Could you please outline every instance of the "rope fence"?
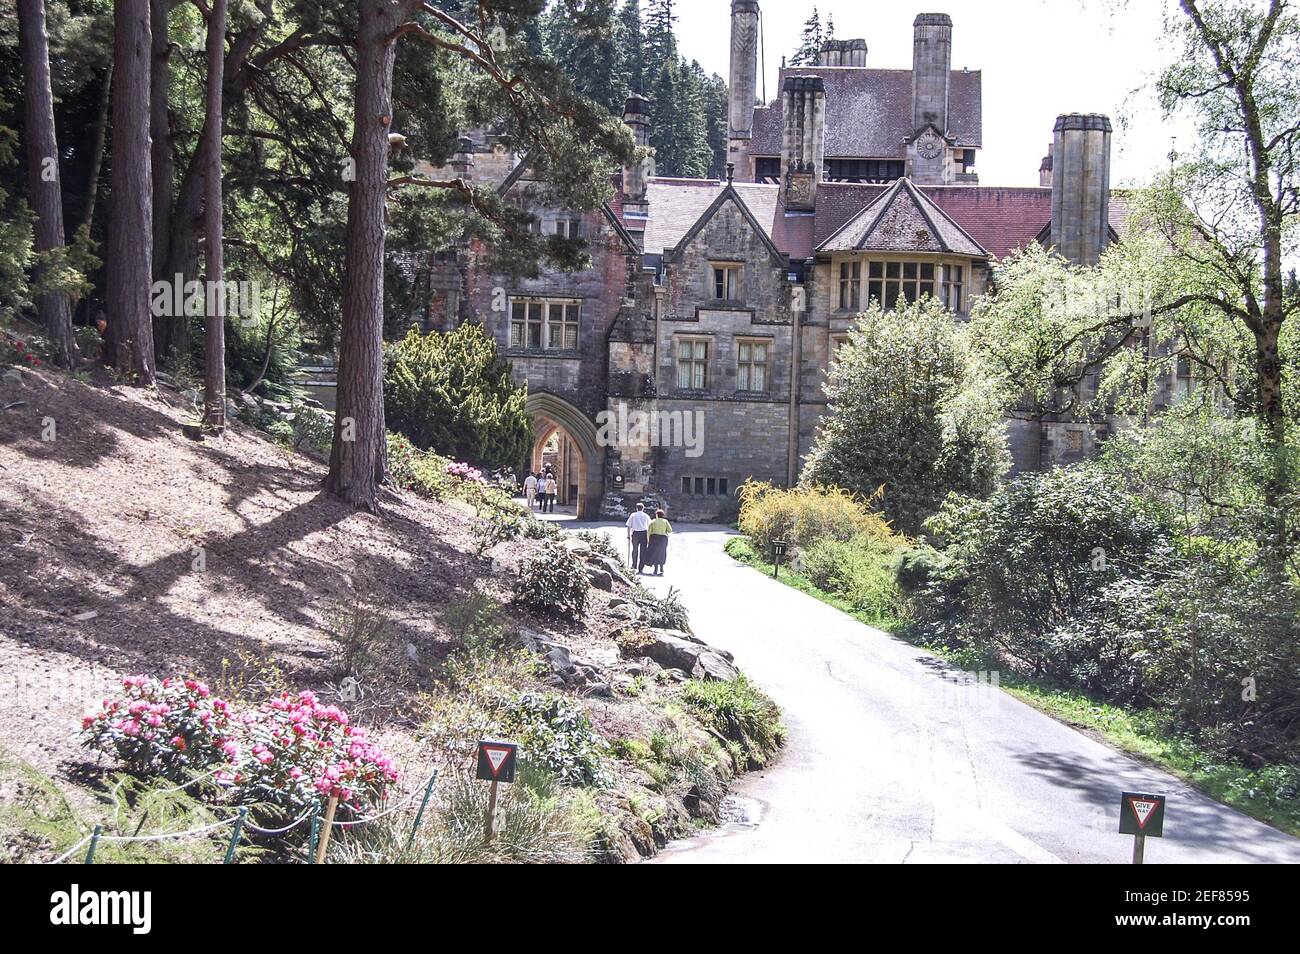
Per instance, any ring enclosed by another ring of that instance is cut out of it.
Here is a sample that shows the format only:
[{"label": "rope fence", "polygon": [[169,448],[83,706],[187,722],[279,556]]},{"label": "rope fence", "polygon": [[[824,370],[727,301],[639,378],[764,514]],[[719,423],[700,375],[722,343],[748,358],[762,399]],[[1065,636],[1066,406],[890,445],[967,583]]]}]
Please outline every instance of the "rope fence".
[{"label": "rope fence", "polygon": [[63,864],[83,848],[87,848],[83,863],[93,865],[96,849],[100,843],[121,844],[159,842],[208,834],[230,825],[234,825],[224,856],[224,864],[234,863],[237,848],[244,831],[267,837],[282,836],[310,820],[310,832],[306,855],[307,863],[317,863],[323,860],[330,833],[334,828],[348,829],[373,822],[413,805],[418,797],[420,802],[407,843],[408,847],[413,843],[436,783],[438,773],[435,768],[424,784],[397,803],[373,814],[345,821],[333,821],[333,815],[337,800],[332,797],[327,808],[318,800],[295,820],[280,828],[262,828],[247,821],[247,808],[241,807],[236,815],[198,827],[178,832],[155,833],[144,835],[104,835],[100,825],[57,858],[47,864]]}]

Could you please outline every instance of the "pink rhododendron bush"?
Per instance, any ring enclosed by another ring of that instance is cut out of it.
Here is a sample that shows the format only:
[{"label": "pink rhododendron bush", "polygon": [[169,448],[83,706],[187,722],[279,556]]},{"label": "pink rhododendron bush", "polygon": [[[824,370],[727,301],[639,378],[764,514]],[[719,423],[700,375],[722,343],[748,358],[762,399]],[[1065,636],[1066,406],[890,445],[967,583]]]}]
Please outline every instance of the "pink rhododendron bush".
[{"label": "pink rhododendron bush", "polygon": [[188,782],[198,773],[210,772],[230,804],[273,805],[292,813],[300,812],[314,802],[336,795],[343,810],[361,814],[377,807],[399,775],[390,756],[367,739],[366,730],[350,724],[347,713],[335,706],[322,704],[313,692],[281,693],[254,710],[241,713],[198,680],[133,676],[124,679],[122,697],[103,700],[102,710],[83,719],[82,742],[88,748],[118,757],[132,772]]}]

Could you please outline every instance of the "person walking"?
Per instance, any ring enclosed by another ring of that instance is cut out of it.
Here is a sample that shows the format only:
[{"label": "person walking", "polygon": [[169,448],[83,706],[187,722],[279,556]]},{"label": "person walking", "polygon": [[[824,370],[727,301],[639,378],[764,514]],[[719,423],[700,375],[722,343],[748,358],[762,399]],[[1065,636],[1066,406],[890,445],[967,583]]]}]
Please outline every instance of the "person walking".
[{"label": "person walking", "polygon": [[538,479],[530,469],[524,481],[524,491],[527,504],[530,510],[534,507],[537,495]]},{"label": "person walking", "polygon": [[546,492],[546,513],[553,513],[558,492],[558,483],[552,474],[548,473],[544,480]]},{"label": "person walking", "polygon": [[645,562],[654,567],[654,575],[663,575],[663,571],[666,561],[669,535],[673,532],[671,525],[666,519],[663,509],[657,509],[655,519],[651,521],[648,527],[648,544]]},{"label": "person walking", "polygon": [[651,518],[645,511],[644,503],[637,503],[636,508],[626,522],[629,537],[630,549],[630,566],[635,568],[638,574],[644,571],[646,551],[648,544],[648,529],[651,524]]}]

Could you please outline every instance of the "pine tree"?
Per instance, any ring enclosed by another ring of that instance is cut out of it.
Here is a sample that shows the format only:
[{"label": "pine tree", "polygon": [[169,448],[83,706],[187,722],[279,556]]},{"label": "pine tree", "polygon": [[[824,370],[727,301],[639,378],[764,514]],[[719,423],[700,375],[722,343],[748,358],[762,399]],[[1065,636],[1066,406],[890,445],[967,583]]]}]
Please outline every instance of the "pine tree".
[{"label": "pine tree", "polygon": [[612,2],[594,6],[581,16],[575,16],[563,5],[553,7],[543,18],[542,35],[546,52],[571,78],[577,91],[615,114],[620,115],[629,91],[620,48],[620,25],[613,19],[614,7]]},{"label": "pine tree", "polygon": [[826,34],[822,27],[818,8],[814,6],[810,17],[805,22],[798,47],[789,60],[790,66],[811,66],[817,64]]},{"label": "pine tree", "polygon": [[625,83],[630,92],[645,94],[646,88],[645,55],[643,41],[644,37],[639,7],[639,0],[627,0],[619,10],[617,26],[617,40],[619,48],[619,57]]},{"label": "pine tree", "polygon": [[707,126],[703,106],[703,95],[694,72],[678,58],[667,62],[661,67],[652,89],[652,117],[651,144],[656,150],[656,166],[659,175],[688,178],[702,178],[708,174],[712,155],[707,138]]},{"label": "pine tree", "polygon": [[676,64],[678,57],[674,26],[676,18],[673,12],[673,0],[649,0],[644,20],[644,65],[647,77],[656,82],[665,64],[671,63]]},{"label": "pine tree", "polygon": [[692,68],[700,89],[706,130],[706,139],[711,153],[709,177],[721,179],[725,176],[728,150],[729,122],[729,97],[726,82],[718,75],[706,76],[698,63],[693,63]]}]

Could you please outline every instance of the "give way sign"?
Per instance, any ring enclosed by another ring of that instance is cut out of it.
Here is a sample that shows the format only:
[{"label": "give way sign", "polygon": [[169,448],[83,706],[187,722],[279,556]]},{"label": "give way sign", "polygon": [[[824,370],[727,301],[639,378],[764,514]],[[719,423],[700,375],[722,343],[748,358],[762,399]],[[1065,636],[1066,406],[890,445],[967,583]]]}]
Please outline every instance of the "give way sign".
[{"label": "give way sign", "polygon": [[1163,821],[1166,797],[1158,794],[1123,792],[1121,798],[1120,833],[1147,836],[1162,837]]},{"label": "give way sign", "polygon": [[514,743],[497,741],[481,740],[478,747],[478,752],[476,778],[480,780],[509,783],[514,781],[516,760],[518,746]]}]

